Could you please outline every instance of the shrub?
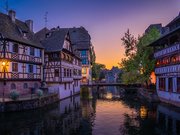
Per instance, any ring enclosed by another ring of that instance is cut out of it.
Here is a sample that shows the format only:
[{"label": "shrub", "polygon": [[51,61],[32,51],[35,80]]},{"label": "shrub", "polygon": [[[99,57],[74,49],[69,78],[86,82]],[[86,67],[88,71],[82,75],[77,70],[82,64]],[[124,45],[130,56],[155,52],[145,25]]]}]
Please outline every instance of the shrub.
[{"label": "shrub", "polygon": [[43,91],[39,89],[37,91],[37,95],[39,98],[43,96]]},{"label": "shrub", "polygon": [[19,97],[19,92],[15,90],[12,90],[10,93],[10,98],[13,100],[17,100]]}]

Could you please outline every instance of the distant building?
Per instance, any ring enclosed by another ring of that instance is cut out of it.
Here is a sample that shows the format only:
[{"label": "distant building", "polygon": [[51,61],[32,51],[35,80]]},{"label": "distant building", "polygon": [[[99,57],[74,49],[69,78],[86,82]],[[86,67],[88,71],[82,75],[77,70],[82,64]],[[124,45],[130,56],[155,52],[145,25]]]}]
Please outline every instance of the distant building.
[{"label": "distant building", "polygon": [[150,45],[154,47],[155,51],[154,56],[156,60],[155,75],[156,73],[156,87],[157,93],[161,101],[167,102],[168,103],[173,104],[180,107],[180,59],[180,13],[176,18],[169,23],[166,27],[170,27],[169,28],[170,31],[166,34],[162,35],[159,39],[152,43]]},{"label": "distant building", "polygon": [[[45,59],[44,74],[44,81],[45,81],[50,92],[56,92],[59,94],[59,98],[62,99],[73,95],[80,92],[81,69],[81,60],[79,56],[73,51],[72,45],[70,39],[69,31],[70,30],[57,27],[50,30],[49,30],[45,28],[36,33],[36,37],[42,40],[39,42],[44,46],[45,50],[45,54],[44,55]],[[44,32],[45,36],[43,34]]]},{"label": "distant building", "polygon": [[69,30],[71,42],[73,46],[74,51],[78,51],[80,54],[80,55],[82,62],[82,78],[81,83],[92,83],[92,63],[94,55],[95,55],[93,50],[93,46],[91,42],[91,38],[87,30],[83,27],[76,28],[74,27],[75,28],[70,28]]},{"label": "distant building", "polygon": [[122,73],[122,70],[117,67],[112,67],[112,69],[110,70],[106,70],[105,73],[105,79],[107,83],[114,83],[119,82],[118,78],[119,80],[119,74]]},{"label": "distant building", "polygon": [[43,66],[42,66],[44,61],[43,56],[44,52],[43,47],[40,43],[36,42],[34,38],[33,27],[33,22],[32,20],[28,20],[24,22],[16,18],[16,12],[11,10],[9,10],[8,15],[1,13],[0,14],[0,95],[4,94],[7,97],[12,90],[17,90],[21,95],[26,94],[30,94],[32,89],[36,89],[40,87],[41,87]]}]

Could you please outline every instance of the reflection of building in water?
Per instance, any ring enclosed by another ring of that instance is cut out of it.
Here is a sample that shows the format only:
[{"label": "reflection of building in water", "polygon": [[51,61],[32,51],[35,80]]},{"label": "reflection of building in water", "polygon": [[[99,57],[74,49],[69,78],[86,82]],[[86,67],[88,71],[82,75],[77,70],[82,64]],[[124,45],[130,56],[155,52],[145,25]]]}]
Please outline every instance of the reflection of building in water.
[{"label": "reflection of building in water", "polygon": [[87,133],[85,134],[91,135],[92,133],[92,127],[94,124],[95,118],[96,114],[95,116],[96,104],[96,100],[83,100],[82,102],[81,100],[82,115],[81,127],[78,135],[83,135],[85,131]]},{"label": "reflection of building in water", "polygon": [[1,114],[0,116],[0,121],[2,122],[0,125],[0,135],[56,135],[54,134],[63,135],[70,135],[74,133],[78,130],[80,126],[81,116],[80,102],[80,98],[81,97],[77,96],[73,98],[69,98],[60,102],[59,104],[54,106],[55,109],[52,108],[50,109],[39,110],[28,112],[7,114],[2,116]]},{"label": "reflection of building in water", "polygon": [[163,135],[170,135],[168,134],[175,135],[180,135],[180,109],[178,108],[173,108],[173,107],[171,108],[167,107],[164,105],[159,105],[157,109],[157,118],[158,126],[159,124],[158,131],[159,129],[162,134],[163,132]]},{"label": "reflection of building in water", "polygon": [[[80,97],[78,96],[79,97],[69,98],[61,101],[58,108],[57,109],[50,112],[50,117],[49,115],[48,125],[46,129],[50,129],[51,131],[51,133],[61,133],[63,135],[69,135],[75,132],[79,129],[80,125],[81,116],[80,101]],[[49,123],[49,121],[50,121],[52,122]]]}]

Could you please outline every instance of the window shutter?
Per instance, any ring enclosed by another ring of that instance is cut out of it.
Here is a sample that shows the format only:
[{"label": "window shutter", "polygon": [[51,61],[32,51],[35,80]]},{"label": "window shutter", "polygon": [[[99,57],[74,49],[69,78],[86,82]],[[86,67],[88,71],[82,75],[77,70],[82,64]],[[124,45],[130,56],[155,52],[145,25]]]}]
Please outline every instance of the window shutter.
[{"label": "window shutter", "polygon": [[29,64],[26,64],[26,72],[29,73]]},{"label": "window shutter", "polygon": [[33,73],[37,73],[37,70],[36,65],[33,65]]}]

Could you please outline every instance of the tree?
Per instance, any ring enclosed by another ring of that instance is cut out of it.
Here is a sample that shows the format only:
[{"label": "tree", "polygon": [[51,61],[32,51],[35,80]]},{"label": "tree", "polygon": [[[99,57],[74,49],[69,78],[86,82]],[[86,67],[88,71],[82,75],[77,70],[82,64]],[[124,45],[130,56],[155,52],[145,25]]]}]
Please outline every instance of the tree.
[{"label": "tree", "polygon": [[99,80],[100,74],[100,72],[106,68],[104,64],[94,63],[92,67],[92,78],[96,79],[94,80]]},{"label": "tree", "polygon": [[123,45],[125,48],[125,54],[127,57],[131,56],[135,54],[137,49],[136,48],[137,41],[135,37],[131,34],[130,33],[129,28],[122,39],[121,37],[122,42],[123,40]]},{"label": "tree", "polygon": [[146,87],[147,86],[149,81],[150,81],[150,76],[153,70],[154,70],[155,62],[155,61],[152,56],[153,56],[153,48],[148,46],[150,43],[158,39],[160,35],[159,31],[155,28],[153,28],[146,34],[145,34],[138,38],[138,39],[136,42],[134,36],[131,35],[128,30],[124,37],[122,38],[123,44],[125,48],[125,53],[127,57],[121,61],[120,65],[124,71],[122,77],[123,82],[128,83],[146,83]]}]

